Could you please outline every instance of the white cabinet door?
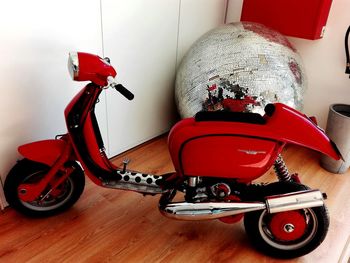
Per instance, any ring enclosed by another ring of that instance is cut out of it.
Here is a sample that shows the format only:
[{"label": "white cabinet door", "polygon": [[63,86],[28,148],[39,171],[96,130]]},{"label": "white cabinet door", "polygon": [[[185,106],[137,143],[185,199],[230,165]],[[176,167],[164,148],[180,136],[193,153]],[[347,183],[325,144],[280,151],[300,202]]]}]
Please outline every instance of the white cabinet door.
[{"label": "white cabinet door", "polygon": [[134,0],[130,1],[116,0],[102,0],[104,54],[110,58],[118,73],[118,81],[135,94],[135,100],[128,101],[114,90],[107,90],[107,102],[108,140],[109,156],[112,156],[165,132],[170,128],[174,119],[174,110],[173,89],[175,73],[179,8],[179,0]]},{"label": "white cabinet door", "polygon": [[135,93],[135,99],[130,102],[112,91],[107,91],[107,105],[108,141],[106,145],[109,150],[110,157],[169,130],[175,120],[174,89],[174,84],[176,65],[193,42],[206,31],[223,23],[225,14],[226,0],[167,0],[134,0],[130,1],[102,0],[102,6],[104,50],[104,54],[110,58],[118,73],[118,80],[128,88]]}]

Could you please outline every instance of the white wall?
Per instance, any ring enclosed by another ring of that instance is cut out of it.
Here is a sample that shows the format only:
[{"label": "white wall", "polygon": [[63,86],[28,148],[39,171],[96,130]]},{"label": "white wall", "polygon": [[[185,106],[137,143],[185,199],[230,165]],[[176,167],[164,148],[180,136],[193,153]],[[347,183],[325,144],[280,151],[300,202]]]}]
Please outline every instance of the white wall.
[{"label": "white wall", "polygon": [[16,149],[18,145],[38,139],[52,138],[57,134],[66,132],[63,114],[64,108],[74,94],[78,91],[79,83],[73,83],[70,79],[67,69],[67,60],[68,52],[72,50],[81,50],[101,54],[102,49],[99,0],[77,0],[73,1],[67,0],[54,1],[36,0],[31,1],[11,0],[2,3],[0,11],[0,52],[1,56],[0,65],[0,87],[1,93],[0,116],[1,123],[0,128],[0,172],[1,178],[5,177],[10,168],[18,157]]},{"label": "white wall", "polygon": [[179,25],[178,49],[177,60],[177,66],[181,62],[182,58],[194,42],[202,35],[211,29],[219,25],[224,23],[225,17],[227,0],[181,0],[180,16]]},{"label": "white wall", "polygon": [[[319,40],[308,40],[289,37],[290,42],[294,45],[300,54],[304,62],[306,73],[308,80],[308,89],[304,97],[304,113],[316,116],[321,126],[325,127],[327,119],[328,109],[329,105],[335,103],[343,103],[350,104],[350,81],[348,75],[344,75],[345,66],[344,36],[347,28],[350,24],[349,15],[350,5],[350,1],[346,0],[337,0],[332,3],[324,38]],[[240,17],[243,0],[231,0],[229,2],[227,22],[235,22],[240,21]]]},{"label": "white wall", "polygon": [[97,107],[97,114],[101,130],[110,156],[167,131],[174,121],[175,109],[173,102],[173,84],[176,66],[193,41],[205,32],[223,22],[226,0],[134,0],[130,1],[116,0],[80,0],[70,1],[66,0],[54,1],[37,0],[29,1],[13,0],[2,3],[0,11],[0,55],[0,77],[2,100],[0,107],[0,178],[4,178],[19,156],[16,150],[17,146],[31,141],[52,138],[57,134],[66,132],[63,111],[69,101],[85,83],[72,82],[67,71],[67,57],[69,51],[82,51],[110,57],[118,72],[119,81],[136,94],[135,100],[131,102],[125,100],[115,92],[111,91],[101,96],[101,100]]}]

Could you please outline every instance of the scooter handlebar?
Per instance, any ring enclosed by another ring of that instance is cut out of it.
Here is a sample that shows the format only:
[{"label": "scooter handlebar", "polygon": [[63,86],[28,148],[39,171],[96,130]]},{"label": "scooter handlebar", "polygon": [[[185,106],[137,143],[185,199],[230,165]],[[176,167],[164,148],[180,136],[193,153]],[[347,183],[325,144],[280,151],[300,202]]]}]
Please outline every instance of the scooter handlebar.
[{"label": "scooter handlebar", "polygon": [[111,76],[110,75],[107,79],[108,85],[109,87],[113,87],[114,88],[126,98],[129,100],[133,100],[134,98],[134,94],[131,92],[121,84],[117,83],[113,77]]},{"label": "scooter handlebar", "polygon": [[126,98],[129,100],[133,100],[134,98],[134,94],[126,88],[121,84],[117,84],[113,85],[114,88]]}]

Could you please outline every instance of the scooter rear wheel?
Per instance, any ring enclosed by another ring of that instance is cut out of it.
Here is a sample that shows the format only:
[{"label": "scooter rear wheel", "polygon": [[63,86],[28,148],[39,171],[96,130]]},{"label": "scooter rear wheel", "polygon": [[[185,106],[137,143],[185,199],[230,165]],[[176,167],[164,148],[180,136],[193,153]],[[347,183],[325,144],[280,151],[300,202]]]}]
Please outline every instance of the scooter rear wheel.
[{"label": "scooter rear wheel", "polygon": [[[329,218],[326,206],[317,207],[290,211],[278,213],[270,214],[265,210],[261,211],[251,212],[246,214],[244,220],[245,229],[251,241],[260,251],[273,257],[282,258],[293,258],[302,256],[312,251],[320,245],[324,239],[327,233],[329,225]],[[265,196],[304,190],[309,188],[300,184],[285,182],[278,182],[266,186],[264,193]]]},{"label": "scooter rear wheel", "polygon": [[57,214],[66,210],[69,208],[78,200],[84,189],[85,183],[85,179],[83,171],[77,163],[73,162],[66,164],[74,168],[74,170],[68,178],[58,187],[44,198],[44,197],[39,198],[31,202],[26,202],[20,199],[18,193],[18,188],[20,184],[27,183],[34,183],[41,179],[49,170],[51,168],[46,165],[25,159],[20,161],[12,168],[5,181],[4,190],[6,199],[10,206],[19,212],[27,216],[34,217],[45,217]]}]

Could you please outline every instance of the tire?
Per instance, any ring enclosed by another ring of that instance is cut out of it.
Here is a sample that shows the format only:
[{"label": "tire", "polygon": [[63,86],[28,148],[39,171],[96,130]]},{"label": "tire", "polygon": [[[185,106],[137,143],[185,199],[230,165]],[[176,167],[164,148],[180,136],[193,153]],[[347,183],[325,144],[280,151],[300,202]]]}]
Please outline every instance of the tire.
[{"label": "tire", "polygon": [[36,200],[32,202],[25,202],[20,199],[18,195],[18,188],[21,183],[30,183],[38,181],[41,178],[49,171],[50,167],[46,165],[26,159],[22,160],[17,162],[17,164],[12,168],[5,181],[4,190],[6,199],[10,206],[20,213],[30,217],[46,217],[58,214],[70,208],[79,198],[84,190],[85,182],[85,177],[83,172],[79,165],[75,162],[66,163],[66,166],[75,168],[74,170],[68,178],[61,185],[56,188],[55,194],[49,195],[43,200]]},{"label": "tire", "polygon": [[[329,218],[327,209],[324,205],[320,207],[316,207],[271,214],[268,214],[266,210],[252,212],[246,213],[244,220],[244,224],[246,232],[253,245],[262,252],[270,256],[278,258],[294,258],[302,256],[316,249],[322,242],[326,236],[329,226]],[[265,186],[264,193],[265,196],[288,193],[298,191],[306,190],[309,188],[300,184],[289,182],[278,182]]]}]

